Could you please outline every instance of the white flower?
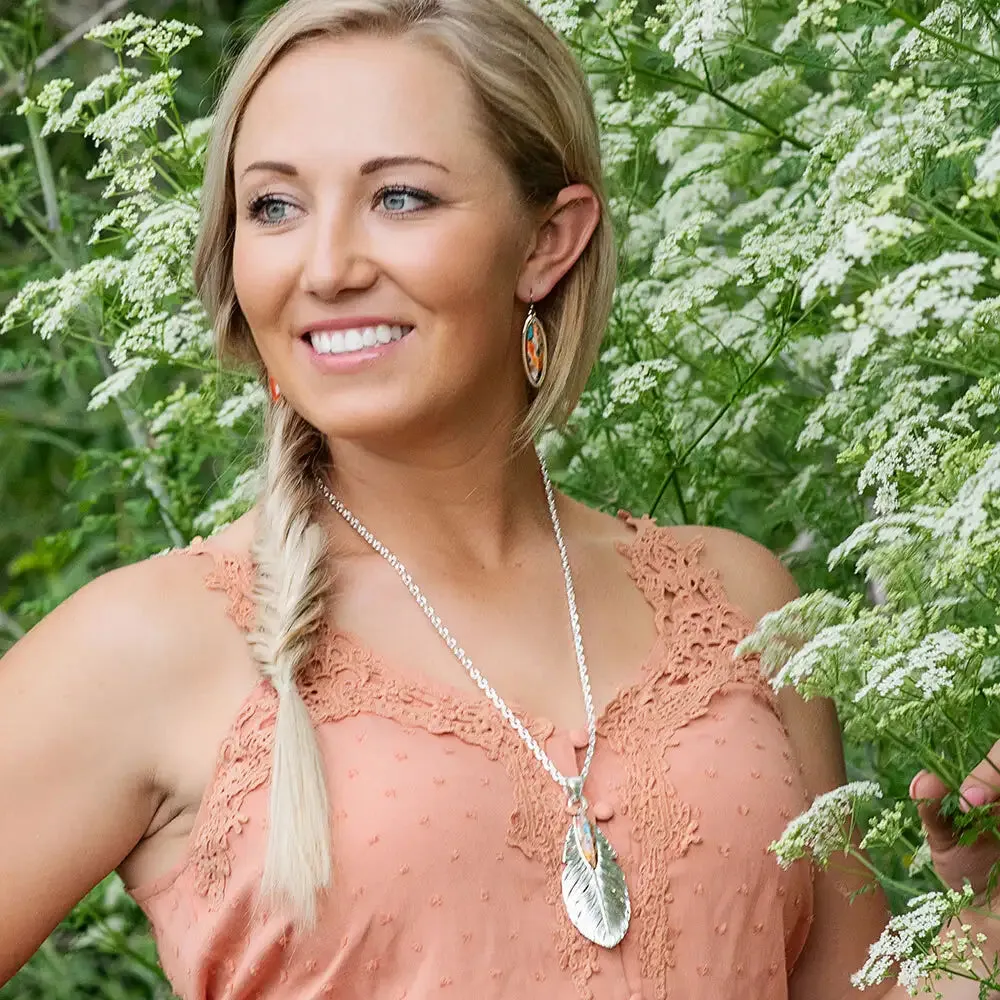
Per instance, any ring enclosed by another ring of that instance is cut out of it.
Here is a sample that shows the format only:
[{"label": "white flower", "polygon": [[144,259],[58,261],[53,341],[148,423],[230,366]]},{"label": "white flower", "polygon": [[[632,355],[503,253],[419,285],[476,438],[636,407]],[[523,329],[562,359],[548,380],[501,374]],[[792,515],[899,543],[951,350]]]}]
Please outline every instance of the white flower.
[{"label": "white flower", "polygon": [[154,359],[141,357],[133,357],[127,361],[94,388],[88,406],[88,410],[96,410],[102,408],[112,400],[122,395],[144,371],[151,369],[155,363]]},{"label": "white flower", "polygon": [[123,86],[141,77],[139,71],[129,66],[115,69],[94,78],[83,88],[75,93],[69,106],[64,110],[53,109],[48,116],[42,128],[42,135],[71,130],[79,124],[89,105],[94,105],[107,99],[110,91]]},{"label": "white flower", "polygon": [[17,114],[22,116],[34,111],[46,116],[56,113],[66,92],[70,90],[74,85],[72,80],[67,78],[57,78],[47,82],[35,98],[24,97],[16,109]]},{"label": "white flower", "polygon": [[18,144],[14,144],[0,145],[0,166],[3,166],[6,162],[11,160],[25,150],[23,144]]},{"label": "white flower", "polygon": [[906,808],[906,802],[898,801],[889,808],[883,810],[869,823],[864,836],[859,846],[862,851],[878,843],[893,848],[907,825],[905,814]]},{"label": "white flower", "polygon": [[1000,191],[1000,127],[996,128],[985,147],[975,161],[976,182],[969,192],[969,197],[979,199],[994,198]]},{"label": "white flower", "polygon": [[[856,602],[847,601],[825,591],[817,590],[794,599],[781,608],[763,615],[753,630],[738,643],[734,650],[734,658],[759,653],[765,673],[778,674],[772,683],[778,687],[801,680],[803,674],[809,672],[809,641],[814,641],[812,648],[829,648],[837,644],[833,637],[842,634],[836,630],[852,620]],[[792,662],[797,656],[799,661],[793,666]]]},{"label": "white flower", "polygon": [[967,885],[963,891],[930,892],[913,898],[908,902],[908,911],[891,917],[879,940],[870,946],[868,959],[863,967],[852,976],[852,984],[859,990],[882,982],[895,964],[900,964],[900,981],[912,995],[916,995],[917,981],[926,974],[934,964],[934,956],[930,955],[932,940],[937,934],[946,918],[957,915],[972,902],[973,892]]},{"label": "white flower", "polygon": [[780,838],[769,846],[769,850],[775,853],[781,866],[787,868],[796,860],[808,856],[821,866],[825,866],[833,853],[844,851],[850,844],[853,811],[858,803],[881,797],[881,790],[876,783],[869,781],[852,782],[816,797],[808,810],[791,821]]},{"label": "white flower", "polygon": [[263,409],[267,401],[267,396],[262,386],[253,381],[247,381],[242,387],[241,391],[224,402],[218,411],[217,422],[221,427],[232,427],[250,411],[256,409]]},{"label": "white flower", "polygon": [[113,150],[120,150],[134,142],[141,140],[143,134],[157,123],[170,103],[173,84],[180,75],[180,70],[169,69],[138,81],[106,111],[95,116],[85,125],[84,133],[98,145],[107,145]]},{"label": "white flower", "polygon": [[661,377],[676,370],[676,362],[665,359],[654,359],[636,363],[618,371],[612,376],[610,398],[604,410],[604,417],[610,417],[617,411],[635,403],[646,393],[660,386]]},{"label": "white flower", "polygon": [[137,58],[147,52],[162,61],[167,59],[188,45],[194,39],[202,35],[202,30],[193,25],[173,20],[158,21],[129,11],[123,18],[103,23],[88,31],[84,37],[101,43],[118,52],[125,50],[130,57]]},{"label": "white flower", "polygon": [[670,0],[657,8],[661,18],[669,12],[674,18],[659,41],[659,48],[671,54],[676,65],[686,68],[696,65],[700,52],[710,49],[737,24],[740,13],[738,0]]},{"label": "white flower", "polygon": [[212,503],[209,507],[195,518],[194,523],[195,529],[206,534],[217,530],[230,521],[246,512],[257,498],[261,487],[261,471],[257,468],[251,468],[237,476],[229,495]]},{"label": "white flower", "polygon": [[580,10],[583,0],[528,0],[530,6],[559,33],[568,36],[574,35],[579,29],[582,23]]},{"label": "white flower", "polygon": [[989,525],[996,523],[996,509],[1000,502],[1000,443],[991,450],[980,468],[961,485],[955,498],[935,524],[933,529],[936,536],[942,539],[957,539],[966,541]]}]

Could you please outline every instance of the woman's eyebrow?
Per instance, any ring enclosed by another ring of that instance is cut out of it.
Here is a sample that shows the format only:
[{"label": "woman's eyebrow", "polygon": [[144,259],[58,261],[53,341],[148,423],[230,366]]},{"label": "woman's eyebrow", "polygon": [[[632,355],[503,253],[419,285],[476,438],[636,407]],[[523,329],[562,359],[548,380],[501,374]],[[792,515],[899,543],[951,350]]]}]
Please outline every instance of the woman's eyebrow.
[{"label": "woman's eyebrow", "polygon": [[[388,156],[375,158],[364,163],[361,167],[359,172],[363,176],[369,175],[391,167],[406,165],[427,165],[448,173],[448,168],[438,162],[419,156]],[[253,162],[245,168],[241,177],[254,170],[273,172],[292,177],[298,176],[298,171],[293,165],[278,161],[265,160]]]}]

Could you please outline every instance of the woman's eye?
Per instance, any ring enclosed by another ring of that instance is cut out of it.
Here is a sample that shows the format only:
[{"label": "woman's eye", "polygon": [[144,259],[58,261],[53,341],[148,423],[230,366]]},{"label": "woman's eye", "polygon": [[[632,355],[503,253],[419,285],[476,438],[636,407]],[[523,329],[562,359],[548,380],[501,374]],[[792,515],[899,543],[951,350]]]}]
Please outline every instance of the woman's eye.
[{"label": "woman's eye", "polygon": [[377,193],[377,201],[388,214],[407,214],[417,209],[426,207],[434,202],[433,196],[425,192],[414,189],[401,187],[386,188]]},{"label": "woman's eye", "polygon": [[287,212],[292,206],[286,201],[271,195],[263,195],[252,200],[250,204],[250,217],[264,226],[279,224],[287,220]]}]

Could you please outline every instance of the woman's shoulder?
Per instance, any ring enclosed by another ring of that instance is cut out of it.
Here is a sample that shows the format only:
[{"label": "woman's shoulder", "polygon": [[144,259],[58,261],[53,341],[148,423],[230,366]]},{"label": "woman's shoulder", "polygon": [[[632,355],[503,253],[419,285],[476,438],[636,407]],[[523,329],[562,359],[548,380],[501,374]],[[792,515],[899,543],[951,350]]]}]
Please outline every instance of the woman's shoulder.
[{"label": "woman's shoulder", "polygon": [[[204,675],[205,665],[241,648],[243,640],[226,616],[226,597],[206,587],[206,576],[222,554],[248,555],[251,533],[243,518],[215,537],[199,544],[163,553],[102,573],[65,600],[28,633],[34,646],[54,657],[72,656],[79,666],[91,672],[98,683],[110,683],[132,689],[137,696],[162,697]],[[211,561],[198,557],[202,552],[214,557]]]},{"label": "woman's shoulder", "polygon": [[616,517],[579,504],[574,504],[574,514],[578,530],[593,543],[603,546],[616,543],[628,543],[650,531],[672,549],[684,549],[694,545],[701,566],[715,573],[728,598],[755,622],[766,612],[779,608],[800,594],[795,579],[777,555],[760,542],[731,529],[708,525],[660,525],[648,517],[621,512]]}]

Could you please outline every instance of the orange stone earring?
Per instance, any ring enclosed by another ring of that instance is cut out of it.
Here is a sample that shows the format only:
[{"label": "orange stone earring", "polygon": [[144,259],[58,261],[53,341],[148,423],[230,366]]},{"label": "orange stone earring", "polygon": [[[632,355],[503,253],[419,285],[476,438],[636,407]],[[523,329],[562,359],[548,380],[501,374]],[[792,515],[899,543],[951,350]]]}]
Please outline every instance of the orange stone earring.
[{"label": "orange stone earring", "polygon": [[533,388],[539,389],[544,381],[547,368],[547,341],[544,327],[536,312],[532,296],[529,306],[529,310],[522,331],[522,358],[527,378]]},{"label": "orange stone earring", "polygon": [[275,379],[269,376],[268,381],[271,399],[275,403],[278,401],[281,395],[280,389]]}]

